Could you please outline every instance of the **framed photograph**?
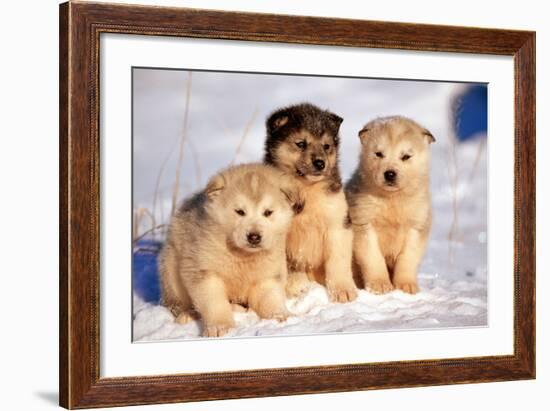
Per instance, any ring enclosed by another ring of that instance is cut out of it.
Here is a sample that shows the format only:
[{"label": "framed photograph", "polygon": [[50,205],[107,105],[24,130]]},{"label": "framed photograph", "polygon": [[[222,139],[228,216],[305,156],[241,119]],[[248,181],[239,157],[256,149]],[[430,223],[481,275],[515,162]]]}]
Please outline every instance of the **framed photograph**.
[{"label": "framed photograph", "polygon": [[528,379],[535,378],[535,32],[198,10],[194,9],[68,2],[60,5],[60,405],[69,409]]}]

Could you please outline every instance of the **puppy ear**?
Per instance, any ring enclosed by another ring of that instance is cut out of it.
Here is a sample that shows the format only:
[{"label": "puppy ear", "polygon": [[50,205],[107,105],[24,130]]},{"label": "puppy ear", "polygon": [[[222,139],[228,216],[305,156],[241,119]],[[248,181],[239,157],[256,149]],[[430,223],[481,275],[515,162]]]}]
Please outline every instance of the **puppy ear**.
[{"label": "puppy ear", "polygon": [[429,144],[434,143],[436,140],[434,136],[433,136],[431,132],[426,129],[423,130],[423,135],[427,137],[428,141]]},{"label": "puppy ear", "polygon": [[368,136],[368,134],[370,130],[366,126],[362,128],[358,133],[359,139],[360,137],[361,144],[364,144]]},{"label": "puppy ear", "polygon": [[209,199],[213,199],[217,197],[222,191],[225,187],[225,180],[223,176],[221,175],[217,175],[212,178],[207,185],[205,189],[206,194]]},{"label": "puppy ear", "polygon": [[329,118],[338,129],[343,121],[343,118],[333,113],[329,112]]},{"label": "puppy ear", "polygon": [[278,130],[288,123],[290,118],[288,113],[286,109],[284,109],[276,112],[271,115],[267,121],[267,129],[270,134]]}]

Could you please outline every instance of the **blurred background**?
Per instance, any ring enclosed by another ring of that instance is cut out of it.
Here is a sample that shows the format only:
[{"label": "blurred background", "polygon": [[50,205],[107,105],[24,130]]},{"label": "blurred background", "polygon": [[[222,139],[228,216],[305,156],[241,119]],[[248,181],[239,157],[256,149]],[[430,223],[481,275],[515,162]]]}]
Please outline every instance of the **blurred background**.
[{"label": "blurred background", "polygon": [[378,116],[403,115],[412,118],[430,130],[437,140],[432,146],[431,188],[434,211],[433,229],[428,249],[419,273],[432,277],[471,278],[485,283],[487,267],[487,175],[486,151],[487,131],[487,86],[483,84],[305,76],[133,68],[133,228],[134,244],[133,284],[135,294],[146,302],[157,303],[159,298],[156,259],[172,210],[184,198],[203,187],[211,176],[219,170],[232,164],[262,161],[265,135],[265,119],[275,108],[308,101],[345,118],[341,128],[341,168],[344,181],[350,176],[357,164],[360,147],[357,133],[366,122]]}]

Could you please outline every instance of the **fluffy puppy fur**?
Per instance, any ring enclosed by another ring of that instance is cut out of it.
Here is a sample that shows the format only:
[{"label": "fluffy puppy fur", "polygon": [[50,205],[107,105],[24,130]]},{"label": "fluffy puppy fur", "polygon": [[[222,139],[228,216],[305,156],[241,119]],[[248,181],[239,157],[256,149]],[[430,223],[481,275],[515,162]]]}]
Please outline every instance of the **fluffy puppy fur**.
[{"label": "fluffy puppy fur", "polygon": [[287,231],[293,216],[293,208],[297,197],[291,183],[275,168],[260,164],[234,166],[213,177],[204,190],[183,203],[172,218],[167,238],[160,257],[160,270],[163,304],[171,309],[177,322],[184,323],[197,316],[203,318],[203,336],[222,336],[234,325],[231,303],[250,307],[262,318],[271,318],[283,320],[289,315],[285,305],[285,286],[287,278],[287,268],[285,262],[285,247]]},{"label": "fluffy puppy fur", "polygon": [[418,291],[417,280],[417,268],[421,261],[425,250],[431,225],[431,210],[429,184],[430,144],[436,141],[430,132],[412,120],[398,116],[374,119],[358,132],[362,147],[359,165],[346,187],[347,195],[354,234],[353,256],[356,273],[367,289],[375,293],[385,293],[391,291],[394,287],[408,293],[414,294]]},{"label": "fluffy puppy fur", "polygon": [[339,130],[342,119],[335,114],[310,104],[300,104],[278,110],[271,114],[266,123],[267,131],[265,162],[278,168],[292,178],[299,187],[304,204],[303,209],[292,221],[288,235],[286,252],[289,271],[287,295],[295,296],[301,293],[309,284],[309,280],[315,280],[327,287],[331,301],[344,302],[355,300],[357,293],[351,269],[352,232],[349,222],[348,209],[340,177],[338,164]]}]

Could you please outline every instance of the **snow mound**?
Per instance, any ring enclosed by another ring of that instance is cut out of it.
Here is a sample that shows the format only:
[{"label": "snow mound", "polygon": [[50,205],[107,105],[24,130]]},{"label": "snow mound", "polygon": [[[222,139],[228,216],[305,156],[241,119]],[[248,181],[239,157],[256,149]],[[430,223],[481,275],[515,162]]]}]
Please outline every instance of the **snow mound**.
[{"label": "snow mound", "polygon": [[[485,326],[487,322],[487,291],[485,282],[474,279],[449,281],[433,275],[420,274],[419,278],[420,292],[415,295],[409,295],[399,291],[394,291],[385,295],[375,295],[361,289],[357,301],[345,304],[330,303],[325,288],[317,284],[312,284],[308,291],[301,296],[287,301],[287,307],[293,315],[283,322],[272,320],[262,320],[252,311],[241,313],[235,313],[236,326],[223,338],[234,337],[300,335],[347,332],[368,332],[396,330],[444,328],[460,326],[464,327]],[[138,295],[134,294],[134,342],[181,339],[195,339],[201,337],[201,321],[194,321],[185,325],[176,324],[173,316],[166,308],[146,302]]]}]

